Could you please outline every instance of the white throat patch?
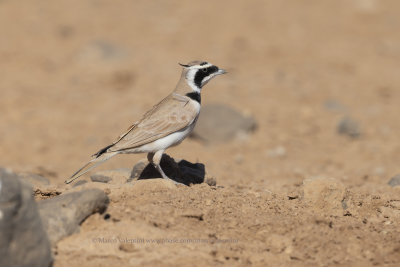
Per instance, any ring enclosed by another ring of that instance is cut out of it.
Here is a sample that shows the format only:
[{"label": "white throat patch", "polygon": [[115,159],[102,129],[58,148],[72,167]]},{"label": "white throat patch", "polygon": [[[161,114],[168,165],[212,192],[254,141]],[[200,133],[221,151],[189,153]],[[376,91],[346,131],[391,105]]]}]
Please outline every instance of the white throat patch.
[{"label": "white throat patch", "polygon": [[206,85],[211,79],[212,78],[216,76],[218,74],[214,73],[212,74],[211,74],[203,79],[202,84],[202,86]]},{"label": "white throat patch", "polygon": [[[200,93],[201,89],[194,83],[195,75],[197,72],[197,71],[199,68],[190,69],[189,67],[189,70],[186,75],[186,80],[188,84],[195,92]],[[193,67],[195,67],[194,65]]]}]

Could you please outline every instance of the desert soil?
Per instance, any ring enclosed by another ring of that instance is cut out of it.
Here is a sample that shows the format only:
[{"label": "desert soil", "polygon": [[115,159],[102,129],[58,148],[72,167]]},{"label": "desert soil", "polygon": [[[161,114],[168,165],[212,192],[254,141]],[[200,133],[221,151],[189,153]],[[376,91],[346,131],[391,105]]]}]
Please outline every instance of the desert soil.
[{"label": "desert soil", "polygon": [[[0,165],[17,171],[38,173],[49,179],[54,187],[63,192],[78,190],[62,182],[88,160],[90,155],[113,140],[148,109],[173,89],[180,75],[178,62],[185,63],[195,59],[207,60],[229,71],[229,75],[218,77],[205,87],[202,94],[203,105],[217,103],[227,105],[254,117],[259,125],[255,132],[225,143],[206,144],[190,138],[168,152],[171,156],[205,164],[207,173],[217,179],[217,185],[176,186],[161,180],[148,180],[129,185],[87,183],[81,187],[99,187],[108,192],[111,202],[105,214],[94,214],[83,223],[79,232],[59,242],[55,251],[55,266],[162,265],[166,266],[187,265],[199,266],[220,264],[274,266],[370,266],[374,265],[395,266],[400,262],[400,187],[391,187],[387,184],[391,177],[399,173],[400,135],[400,2],[395,0],[209,1],[104,1],[0,0],[0,127]],[[116,156],[97,170],[132,168],[144,155]],[[357,138],[338,134],[337,126],[344,117],[351,117],[361,128]]]}]

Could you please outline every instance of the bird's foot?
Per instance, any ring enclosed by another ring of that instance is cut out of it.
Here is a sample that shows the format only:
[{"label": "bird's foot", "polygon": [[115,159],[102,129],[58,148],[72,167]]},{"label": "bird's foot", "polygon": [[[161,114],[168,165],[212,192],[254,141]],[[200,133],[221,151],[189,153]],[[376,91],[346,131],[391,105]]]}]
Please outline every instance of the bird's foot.
[{"label": "bird's foot", "polygon": [[183,185],[187,186],[185,184],[178,182],[166,176],[162,178],[168,180],[169,180],[175,184],[176,185]]}]

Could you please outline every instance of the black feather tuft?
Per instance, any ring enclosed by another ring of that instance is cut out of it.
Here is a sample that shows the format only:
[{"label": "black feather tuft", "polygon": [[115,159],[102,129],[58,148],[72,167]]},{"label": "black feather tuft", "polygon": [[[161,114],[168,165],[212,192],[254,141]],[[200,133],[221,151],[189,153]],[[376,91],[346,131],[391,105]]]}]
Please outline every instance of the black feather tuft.
[{"label": "black feather tuft", "polygon": [[107,152],[107,150],[113,146],[115,145],[113,144],[108,146],[107,146],[103,148],[96,153],[91,156],[95,156],[97,158],[101,156],[103,154]]},{"label": "black feather tuft", "polygon": [[186,68],[191,67],[189,65],[178,63],[179,65]]},{"label": "black feather tuft", "polygon": [[186,96],[199,103],[200,105],[201,103],[201,97],[200,93],[196,92],[190,92],[192,93],[187,93]]}]

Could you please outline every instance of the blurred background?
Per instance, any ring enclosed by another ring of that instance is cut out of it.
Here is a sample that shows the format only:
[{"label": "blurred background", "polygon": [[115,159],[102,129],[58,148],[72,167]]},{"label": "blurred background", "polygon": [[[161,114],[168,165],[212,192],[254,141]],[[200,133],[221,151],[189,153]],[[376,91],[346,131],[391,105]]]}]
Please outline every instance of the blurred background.
[{"label": "blurred background", "polygon": [[[229,74],[214,80],[203,89],[203,105],[218,104],[229,106],[254,119],[258,126],[255,131],[225,142],[206,144],[195,139],[190,139],[167,151],[172,157],[205,163],[207,171],[216,177],[219,184],[245,184],[255,187],[301,181],[307,176],[323,175],[335,177],[349,184],[358,184],[366,180],[381,183],[398,172],[400,95],[400,42],[400,2],[393,0],[339,0],[323,1],[313,0],[273,1],[184,1],[62,0],[56,1],[0,0],[0,165],[19,171],[37,172],[60,184],[90,158],[91,154],[113,141],[146,111],[174,89],[182,71],[177,62],[185,63],[196,59],[208,61],[228,70]],[[145,155],[121,155],[103,164],[100,169],[130,168]]]}]

